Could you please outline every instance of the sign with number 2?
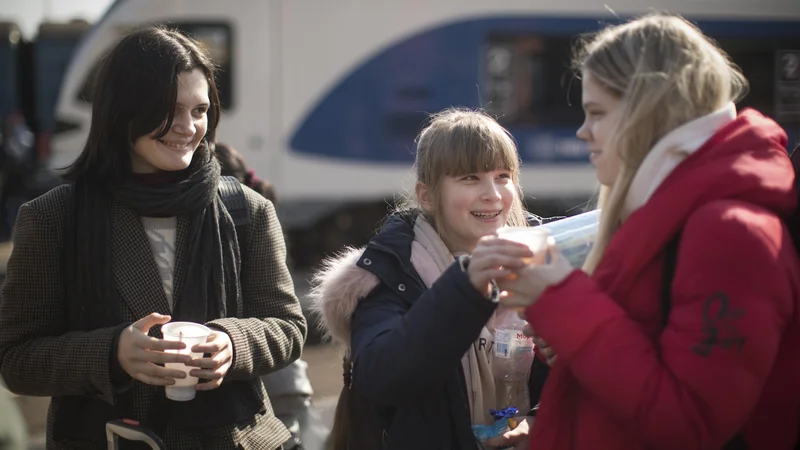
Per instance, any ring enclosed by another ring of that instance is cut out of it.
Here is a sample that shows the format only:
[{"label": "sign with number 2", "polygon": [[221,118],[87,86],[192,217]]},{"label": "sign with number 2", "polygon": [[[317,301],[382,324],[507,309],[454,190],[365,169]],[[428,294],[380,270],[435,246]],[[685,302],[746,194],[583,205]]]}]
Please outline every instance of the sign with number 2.
[{"label": "sign with number 2", "polygon": [[800,81],[800,51],[785,51],[780,53],[781,74],[780,72],[781,81]]},{"label": "sign with number 2", "polygon": [[777,52],[776,57],[776,71],[775,76],[776,98],[776,112],[779,118],[789,118],[800,117],[800,50],[785,50]]}]

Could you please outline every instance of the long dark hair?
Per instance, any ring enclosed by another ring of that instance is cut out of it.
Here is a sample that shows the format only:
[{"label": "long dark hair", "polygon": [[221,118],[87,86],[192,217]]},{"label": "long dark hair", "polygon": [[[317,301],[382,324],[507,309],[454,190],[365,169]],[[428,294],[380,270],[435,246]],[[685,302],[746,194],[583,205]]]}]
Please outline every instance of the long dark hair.
[{"label": "long dark hair", "polygon": [[131,154],[135,140],[156,131],[157,137],[165,136],[172,124],[178,92],[178,75],[199,68],[208,80],[210,105],[207,113],[207,132],[193,157],[198,163],[210,157],[220,116],[219,98],[214,78],[214,64],[197,42],[180,33],[161,26],[151,26],[133,32],[122,39],[103,59],[94,89],[93,113],[88,139],[81,154],[64,175],[72,182],[71,193],[67,205],[64,245],[64,260],[67,297],[71,299],[68,317],[75,328],[90,330],[113,322],[118,316],[117,303],[109,300],[115,297],[111,274],[111,224],[107,206],[115,187],[131,177]]},{"label": "long dark hair", "polygon": [[172,125],[178,90],[178,77],[181,73],[197,69],[203,72],[208,82],[210,106],[207,112],[208,121],[207,132],[198,149],[207,154],[210,145],[214,143],[216,130],[220,117],[219,95],[215,82],[215,67],[208,55],[197,42],[179,32],[163,26],[150,26],[128,34],[104,57],[95,83],[91,125],[88,138],[81,154],[64,175],[68,180],[76,180],[85,177],[95,182],[106,183],[130,174],[130,156],[135,140],[157,130],[156,139],[165,136]]}]

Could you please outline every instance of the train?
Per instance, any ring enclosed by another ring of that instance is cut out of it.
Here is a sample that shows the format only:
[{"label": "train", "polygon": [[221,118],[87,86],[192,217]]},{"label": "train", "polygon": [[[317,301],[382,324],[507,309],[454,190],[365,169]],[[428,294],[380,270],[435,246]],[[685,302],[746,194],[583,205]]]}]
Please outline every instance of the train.
[{"label": "train", "polygon": [[568,65],[576,40],[607,25],[655,11],[675,12],[694,22],[729,54],[750,81],[751,90],[738,107],[752,107],[777,120],[788,132],[791,144],[800,140],[800,89],[790,74],[800,63],[800,5],[797,0],[626,0],[608,1],[482,0],[343,0],[336,2],[301,0],[251,0],[211,1],[117,0],[80,40],[65,71],[54,110],[54,130],[48,141],[47,166],[56,172],[71,164],[83,147],[91,120],[92,84],[100,58],[127,32],[149,24],[166,24],[186,32],[205,44],[219,68],[217,77],[223,115],[216,137],[240,151],[259,177],[268,179],[277,187],[279,217],[293,243],[295,260],[309,264],[343,245],[364,243],[397,198],[413,190],[414,139],[430,113],[454,106],[482,109],[495,117],[512,133],[520,149],[522,186],[528,209],[541,215],[572,214],[596,194],[597,185],[584,143],[574,136],[583,119],[580,82]]}]

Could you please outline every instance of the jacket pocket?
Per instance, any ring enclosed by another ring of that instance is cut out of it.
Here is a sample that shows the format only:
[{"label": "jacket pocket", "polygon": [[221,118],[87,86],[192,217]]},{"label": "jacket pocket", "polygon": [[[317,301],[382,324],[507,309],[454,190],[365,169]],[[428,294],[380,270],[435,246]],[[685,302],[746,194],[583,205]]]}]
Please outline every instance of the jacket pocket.
[{"label": "jacket pocket", "polygon": [[238,423],[234,426],[233,435],[234,442],[237,449],[248,450],[278,449],[285,442],[291,438],[291,434],[282,422],[271,413],[265,410],[257,414],[251,420]]},{"label": "jacket pocket", "polygon": [[114,407],[104,401],[82,396],[53,397],[54,407],[53,439],[57,442],[69,439],[74,439],[97,442],[102,444],[106,442],[105,427],[106,422],[116,419]]}]

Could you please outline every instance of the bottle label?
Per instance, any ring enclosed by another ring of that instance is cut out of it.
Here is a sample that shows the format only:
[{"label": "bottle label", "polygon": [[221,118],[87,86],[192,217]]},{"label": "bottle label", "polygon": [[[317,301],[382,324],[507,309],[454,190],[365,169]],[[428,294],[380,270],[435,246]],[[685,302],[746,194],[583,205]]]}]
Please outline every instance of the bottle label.
[{"label": "bottle label", "polygon": [[495,333],[494,356],[502,358],[509,359],[511,358],[510,349],[512,334],[515,334],[515,331],[511,330],[496,330]]}]

